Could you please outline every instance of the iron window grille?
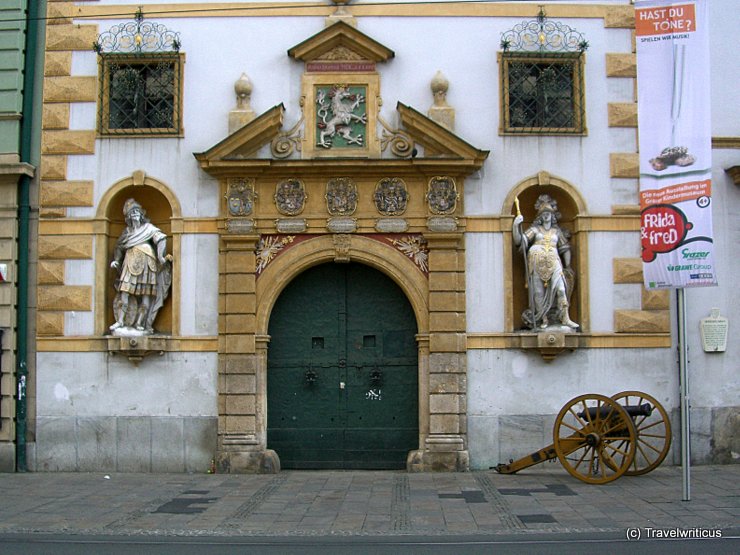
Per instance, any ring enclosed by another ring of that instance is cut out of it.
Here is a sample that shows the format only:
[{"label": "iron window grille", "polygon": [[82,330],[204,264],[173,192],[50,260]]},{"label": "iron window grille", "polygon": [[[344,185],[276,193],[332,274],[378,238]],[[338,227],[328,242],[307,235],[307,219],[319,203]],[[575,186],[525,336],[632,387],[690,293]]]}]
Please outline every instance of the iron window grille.
[{"label": "iron window grille", "polygon": [[117,54],[100,54],[100,92],[98,116],[98,130],[101,135],[180,135],[182,131],[181,119],[182,60],[180,54],[138,54],[134,56]]},{"label": "iron window grille", "polygon": [[543,134],[552,135],[567,134],[586,135],[583,67],[588,44],[580,33],[566,25],[548,20],[541,9],[536,20],[522,22],[502,35],[501,46],[503,51],[499,55],[501,94],[501,104],[500,133],[505,134]]},{"label": "iron window grille", "polygon": [[118,25],[99,35],[93,46],[99,57],[99,82],[98,131],[101,136],[182,136],[182,76],[184,55],[179,52],[180,46],[179,35],[160,24],[145,21],[140,8],[135,15],[135,20]]}]

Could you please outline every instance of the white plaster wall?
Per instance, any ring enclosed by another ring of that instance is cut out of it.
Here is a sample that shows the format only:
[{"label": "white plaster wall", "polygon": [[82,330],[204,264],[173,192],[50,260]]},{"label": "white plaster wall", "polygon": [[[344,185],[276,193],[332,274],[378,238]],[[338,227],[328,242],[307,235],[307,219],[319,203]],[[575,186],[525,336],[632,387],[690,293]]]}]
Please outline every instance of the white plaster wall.
[{"label": "white plaster wall", "polygon": [[[65,260],[65,285],[71,285],[90,286],[94,292],[95,286],[94,255],[92,260]],[[85,336],[94,334],[94,311],[69,311],[64,313],[65,334],[69,336]]]},{"label": "white plaster wall", "polygon": [[182,235],[181,288],[181,335],[187,336],[210,335],[217,335],[218,329],[218,235],[194,235]]},{"label": "white plaster wall", "polygon": [[469,332],[481,332],[504,331],[504,305],[505,301],[503,287],[504,270],[503,257],[502,235],[497,233],[468,233],[465,238],[466,244],[466,286],[466,314],[467,328]]},{"label": "white plaster wall", "polygon": [[217,416],[216,396],[217,354],[213,353],[179,352],[148,356],[136,367],[124,357],[105,353],[38,353],[37,358],[37,416],[44,417],[155,416]]},{"label": "white plaster wall", "polygon": [[560,357],[550,363],[544,363],[538,353],[498,350],[474,350],[468,352],[468,424],[471,467],[478,469],[485,469],[512,458],[517,459],[552,442],[552,428],[556,415],[568,401],[581,394],[594,393],[610,396],[625,390],[645,391],[655,397],[669,412],[678,405],[678,377],[673,351],[669,349],[590,349],[576,351]]}]

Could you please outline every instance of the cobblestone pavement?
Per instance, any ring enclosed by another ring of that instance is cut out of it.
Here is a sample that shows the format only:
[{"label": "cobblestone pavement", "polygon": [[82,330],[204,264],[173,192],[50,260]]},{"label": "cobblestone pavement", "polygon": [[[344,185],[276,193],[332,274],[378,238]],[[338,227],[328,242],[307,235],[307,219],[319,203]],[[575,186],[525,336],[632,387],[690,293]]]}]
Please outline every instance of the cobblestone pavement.
[{"label": "cobblestone pavement", "polygon": [[0,474],[0,533],[55,533],[121,535],[125,534],[226,536],[245,535],[399,535],[490,534],[621,531],[631,528],[721,530],[724,536],[740,533],[740,465],[692,467],[690,502],[682,501],[682,476],[680,467],[662,467],[644,476],[624,476],[608,485],[588,485],[570,476],[559,465],[549,463],[516,475],[499,475],[492,471],[461,473],[419,473],[367,471],[285,471],[274,475],[44,473]]}]

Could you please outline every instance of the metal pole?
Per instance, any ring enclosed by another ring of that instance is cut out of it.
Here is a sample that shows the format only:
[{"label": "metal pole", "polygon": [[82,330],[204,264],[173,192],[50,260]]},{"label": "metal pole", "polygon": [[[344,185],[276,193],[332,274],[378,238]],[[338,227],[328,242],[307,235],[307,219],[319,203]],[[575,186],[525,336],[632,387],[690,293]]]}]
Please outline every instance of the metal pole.
[{"label": "metal pole", "polygon": [[[26,444],[27,429],[28,341],[29,254],[30,212],[30,196],[31,178],[23,175],[19,181],[18,202],[18,260],[16,338],[16,449],[16,470],[20,472],[27,471]],[[20,144],[21,162],[31,163],[33,155],[33,115],[35,95],[34,81],[36,77],[41,3],[45,9],[45,1],[30,0],[27,5],[24,75],[24,84]]]},{"label": "metal pole", "polygon": [[690,411],[690,402],[687,367],[687,355],[688,351],[686,337],[686,311],[685,292],[683,288],[677,288],[678,330],[678,350],[680,394],[681,438],[681,459],[683,480],[682,481],[682,501],[690,501]]}]

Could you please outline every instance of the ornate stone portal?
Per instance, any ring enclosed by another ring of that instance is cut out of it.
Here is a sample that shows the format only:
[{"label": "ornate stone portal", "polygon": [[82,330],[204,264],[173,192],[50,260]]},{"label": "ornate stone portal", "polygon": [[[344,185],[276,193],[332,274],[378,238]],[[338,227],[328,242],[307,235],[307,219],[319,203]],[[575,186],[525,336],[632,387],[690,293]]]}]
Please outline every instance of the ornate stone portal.
[{"label": "ornate stone portal", "polygon": [[[270,338],[267,333],[272,307],[287,284],[307,268],[326,262],[359,262],[383,271],[398,284],[411,303],[417,322],[419,443],[406,460],[409,471],[468,469],[466,405],[465,259],[463,233],[457,229],[464,224],[461,202],[465,177],[480,169],[489,152],[476,149],[414,108],[397,104],[398,118],[404,129],[391,130],[380,116],[380,77],[375,64],[391,59],[394,53],[344,22],[332,25],[288,51],[291,56],[306,63],[302,91],[303,117],[283,130],[284,106],[273,107],[204,153],[195,154],[203,170],[220,180],[223,223],[220,246],[219,415],[218,469],[233,472],[274,472],[280,469],[280,456],[267,445],[267,366]],[[235,182],[254,184],[249,228],[235,223],[245,221],[245,195],[228,193]],[[299,148],[286,148],[268,159],[255,157],[265,146],[303,135]],[[380,139],[388,133],[404,139],[405,148],[393,148],[394,142]],[[430,225],[430,218],[445,218],[449,225]]]}]

